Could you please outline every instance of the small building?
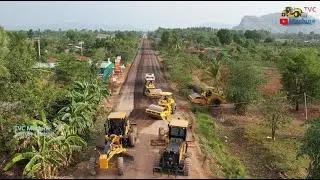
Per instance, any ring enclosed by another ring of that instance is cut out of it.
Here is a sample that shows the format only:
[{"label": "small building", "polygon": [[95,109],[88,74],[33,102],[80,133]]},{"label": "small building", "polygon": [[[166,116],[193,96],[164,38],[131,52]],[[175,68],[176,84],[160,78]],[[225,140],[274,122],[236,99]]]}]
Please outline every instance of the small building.
[{"label": "small building", "polygon": [[90,59],[88,57],[84,56],[76,56],[76,60],[80,61],[84,61]]},{"label": "small building", "polygon": [[51,58],[51,57],[47,59],[48,65],[49,63],[50,68],[54,68],[56,65],[56,59],[55,58]]},{"label": "small building", "polygon": [[104,61],[100,64],[99,68],[100,70],[99,75],[103,80],[107,80],[109,78],[113,71],[114,65],[110,60],[109,58],[108,61]]},{"label": "small building", "polygon": [[110,38],[110,35],[108,34],[97,34],[96,38],[101,40],[102,39]]},{"label": "small building", "polygon": [[50,58],[52,57],[48,58],[46,63],[40,62],[36,62],[36,65],[35,63],[34,68],[54,68],[56,65],[56,59],[54,58]]}]

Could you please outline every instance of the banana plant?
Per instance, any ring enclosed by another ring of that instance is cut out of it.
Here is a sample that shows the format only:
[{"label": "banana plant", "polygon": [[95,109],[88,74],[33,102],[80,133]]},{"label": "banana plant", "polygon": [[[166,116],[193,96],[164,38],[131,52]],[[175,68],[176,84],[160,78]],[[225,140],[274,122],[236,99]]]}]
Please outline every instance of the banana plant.
[{"label": "banana plant", "polygon": [[20,153],[15,154],[14,158],[5,166],[4,170],[6,171],[12,167],[16,163],[20,161],[26,159],[30,161],[27,164],[24,169],[23,174],[28,177],[34,177],[38,176],[46,179],[51,177],[55,174],[58,167],[61,166],[66,159],[65,155],[59,151],[57,147],[62,140],[65,138],[61,136],[57,137],[51,136],[42,136],[38,133],[33,133],[32,138],[35,144],[31,145],[31,149],[26,152]]},{"label": "banana plant", "polygon": [[91,127],[93,123],[92,118],[94,110],[92,108],[88,103],[85,103],[72,101],[68,106],[62,108],[58,113],[58,114],[62,121],[66,122],[74,129],[72,130],[78,133],[81,134],[87,129]]}]

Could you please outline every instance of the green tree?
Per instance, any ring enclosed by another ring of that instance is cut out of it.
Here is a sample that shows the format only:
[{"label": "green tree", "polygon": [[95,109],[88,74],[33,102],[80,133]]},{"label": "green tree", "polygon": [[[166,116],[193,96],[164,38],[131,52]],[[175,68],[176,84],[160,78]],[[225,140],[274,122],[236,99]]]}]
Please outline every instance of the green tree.
[{"label": "green tree", "polygon": [[213,61],[208,64],[206,70],[205,68],[204,78],[203,76],[202,81],[204,81],[209,80],[213,78],[214,80],[214,85],[213,85],[219,92],[219,86],[221,75],[220,71],[222,66],[220,61]]},{"label": "green tree", "polygon": [[264,43],[271,43],[275,41],[274,38],[268,37],[264,40]]},{"label": "green tree", "polygon": [[227,29],[220,29],[217,33],[217,35],[219,39],[221,44],[227,45],[231,43],[232,41],[233,36],[231,31]]},{"label": "green tree", "polygon": [[299,156],[303,156],[305,155],[309,157],[310,161],[311,161],[309,165],[307,179],[319,179],[320,177],[320,143],[319,139],[320,129],[320,118],[317,118],[309,122],[308,121],[309,127],[301,140],[302,144],[300,148]]},{"label": "green tree", "polygon": [[34,33],[32,29],[30,29],[27,33],[28,38],[32,38],[34,35]]},{"label": "green tree", "polygon": [[246,33],[245,31],[244,36],[248,39],[252,39],[256,42],[258,42],[262,39],[262,35],[261,32],[260,32],[256,30],[246,30]]},{"label": "green tree", "polygon": [[262,114],[267,126],[271,128],[271,136],[274,141],[275,137],[276,131],[284,125],[288,123],[289,123],[289,118],[286,114],[287,110],[288,110],[285,102],[286,98],[286,94],[281,91],[276,91],[278,92],[272,93],[267,95],[264,99],[265,100],[262,107]]},{"label": "green tree", "polygon": [[294,48],[296,49],[286,50],[281,56],[281,60],[279,64],[279,68],[282,74],[282,78],[281,80],[283,87],[289,94],[289,100],[295,104],[295,108],[298,112],[299,108],[299,104],[303,98],[303,93],[315,97],[320,97],[320,63],[318,54],[317,50],[308,48],[304,48],[300,49]]},{"label": "green tree", "polygon": [[235,112],[238,114],[245,114],[248,106],[250,104],[255,100],[257,100],[260,96],[259,88],[263,85],[264,81],[263,71],[262,70],[261,65],[257,62],[245,60],[241,60],[239,61],[232,61],[228,62],[227,66],[228,70],[228,73],[226,81],[226,93],[227,97],[231,102],[235,103]]},{"label": "green tree", "polygon": [[4,29],[0,26],[0,76],[1,78],[10,76],[9,75],[9,71],[5,65],[6,56],[9,52],[10,51],[8,47],[9,39]]}]

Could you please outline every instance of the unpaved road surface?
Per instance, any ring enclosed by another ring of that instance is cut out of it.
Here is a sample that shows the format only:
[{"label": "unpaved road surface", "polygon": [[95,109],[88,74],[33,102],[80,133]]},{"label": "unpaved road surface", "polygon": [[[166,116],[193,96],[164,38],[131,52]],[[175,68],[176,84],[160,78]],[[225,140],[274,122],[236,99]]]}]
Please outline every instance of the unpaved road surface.
[{"label": "unpaved road surface", "polygon": [[[144,39],[142,44],[128,74],[127,80],[124,83],[117,105],[115,105],[114,111],[126,111],[130,115],[129,117],[133,123],[137,123],[138,129],[138,138],[135,147],[127,149],[129,154],[133,156],[134,160],[128,158],[124,158],[125,171],[123,176],[118,176],[116,169],[99,170],[96,176],[86,175],[78,178],[116,179],[141,178],[163,179],[176,178],[172,175],[168,176],[169,175],[157,173],[153,174],[152,168],[154,160],[159,154],[159,150],[161,146],[150,146],[150,140],[157,138],[158,128],[161,127],[167,128],[167,121],[154,119],[145,115],[145,109],[151,104],[156,104],[157,100],[150,100],[143,96],[144,76],[145,73],[154,73],[156,78],[156,86],[164,91],[170,91],[167,83],[160,68],[160,64],[153,51],[151,50],[147,39]],[[178,179],[207,178],[214,178],[209,172],[205,172],[204,168],[202,168],[202,162],[196,147],[190,147],[189,149],[192,153],[192,164],[190,176],[177,176]],[[169,121],[173,118],[182,117],[183,119],[182,110],[179,113],[179,102],[177,102],[177,113],[169,117]],[[189,140],[191,140],[191,133],[189,133]]]}]

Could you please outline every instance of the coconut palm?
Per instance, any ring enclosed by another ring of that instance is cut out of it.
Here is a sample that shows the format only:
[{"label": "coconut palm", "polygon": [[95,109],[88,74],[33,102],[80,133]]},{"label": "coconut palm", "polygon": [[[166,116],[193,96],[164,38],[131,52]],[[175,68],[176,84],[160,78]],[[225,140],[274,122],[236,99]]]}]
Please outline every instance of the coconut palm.
[{"label": "coconut palm", "polygon": [[202,77],[202,81],[212,80],[211,79],[213,78],[215,82],[214,81],[214,86],[218,91],[219,89],[219,84],[221,76],[221,67],[222,67],[220,62],[222,61],[213,61],[215,62],[210,62],[208,66],[208,68],[206,68],[204,73],[204,77]]}]

